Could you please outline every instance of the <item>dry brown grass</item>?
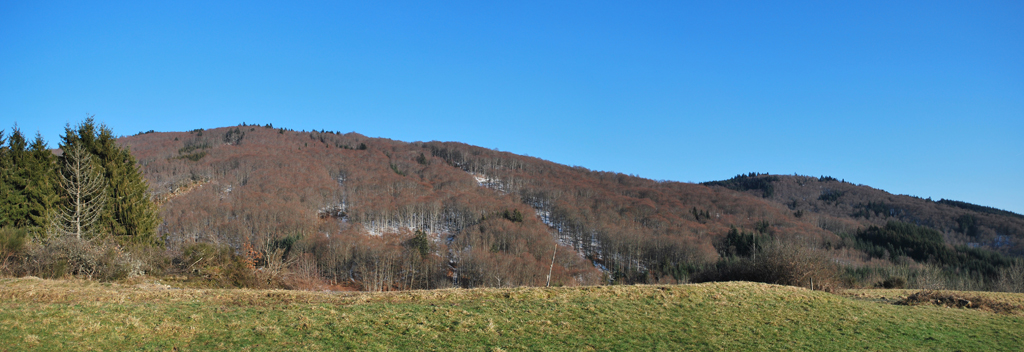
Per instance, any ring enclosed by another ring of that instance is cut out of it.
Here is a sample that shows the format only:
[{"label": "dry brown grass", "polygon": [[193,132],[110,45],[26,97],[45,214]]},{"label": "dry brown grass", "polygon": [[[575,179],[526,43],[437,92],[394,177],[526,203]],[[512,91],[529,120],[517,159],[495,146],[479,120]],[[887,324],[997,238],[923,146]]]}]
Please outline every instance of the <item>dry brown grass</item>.
[{"label": "dry brown grass", "polygon": [[945,307],[977,309],[1005,314],[1024,315],[1024,294],[1017,293],[997,292],[970,291],[932,290],[900,289],[853,289],[844,291],[844,295],[854,298],[865,299],[900,305],[932,305]]},{"label": "dry brown grass", "polygon": [[564,299],[581,296],[596,298],[641,299],[653,296],[666,297],[687,292],[719,291],[722,286],[735,287],[737,295],[741,292],[746,295],[775,291],[810,292],[804,288],[743,282],[714,283],[685,285],[687,291],[680,290],[681,285],[631,285],[558,288],[524,287],[512,289],[488,288],[469,289],[453,288],[448,289],[383,292],[324,291],[320,292],[272,289],[207,289],[175,288],[155,280],[140,279],[122,283],[105,283],[80,279],[42,279],[34,277],[19,278],[0,278],[0,300],[69,304],[83,302],[126,303],[160,302],[164,303],[201,301],[206,303],[253,306],[264,306],[270,304],[340,304],[345,305],[365,303],[410,303],[430,301],[473,300],[483,299],[538,300]]},{"label": "dry brown grass", "polygon": [[930,304],[944,307],[977,309],[995,312],[1005,314],[1021,314],[1024,310],[1024,305],[1014,304],[1001,301],[997,299],[976,295],[959,292],[924,290],[913,294],[895,303],[901,305],[925,305]]},{"label": "dry brown grass", "polygon": [[0,279],[0,346],[14,350],[96,349],[101,350],[243,349],[254,350],[487,350],[743,350],[755,347],[771,350],[1000,350],[1024,344],[1024,317],[976,310],[884,304],[795,287],[743,282],[729,282],[683,285],[603,286],[553,288],[455,289],[374,293],[233,289],[176,289],[151,278],[119,283],[29,278]]}]

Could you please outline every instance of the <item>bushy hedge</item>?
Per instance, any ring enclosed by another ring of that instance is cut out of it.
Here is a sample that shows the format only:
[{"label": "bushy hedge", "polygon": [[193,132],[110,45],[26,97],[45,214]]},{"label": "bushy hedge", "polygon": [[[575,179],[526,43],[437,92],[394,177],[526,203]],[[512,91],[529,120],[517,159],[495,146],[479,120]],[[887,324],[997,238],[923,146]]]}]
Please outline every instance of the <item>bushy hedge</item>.
[{"label": "bushy hedge", "polygon": [[104,281],[117,280],[139,275],[144,273],[145,262],[115,244],[108,242],[93,242],[70,236],[63,236],[45,240],[39,240],[28,242],[20,255],[21,259],[18,266],[11,271],[24,275],[29,275],[47,278],[59,278],[69,276],[77,276]]},{"label": "bushy hedge", "polygon": [[767,243],[762,250],[749,257],[731,256],[725,257],[714,264],[697,270],[691,278],[693,282],[728,281],[748,281],[806,287],[814,285],[814,289],[833,290],[839,287],[838,269],[825,252],[775,240]]},{"label": "bushy hedge", "polygon": [[219,246],[207,243],[196,243],[182,248],[181,255],[174,260],[175,268],[188,277],[197,279],[202,286],[226,287],[248,287],[252,288],[269,286],[259,284],[254,269],[247,264],[244,257],[236,254],[234,249],[229,246]]}]

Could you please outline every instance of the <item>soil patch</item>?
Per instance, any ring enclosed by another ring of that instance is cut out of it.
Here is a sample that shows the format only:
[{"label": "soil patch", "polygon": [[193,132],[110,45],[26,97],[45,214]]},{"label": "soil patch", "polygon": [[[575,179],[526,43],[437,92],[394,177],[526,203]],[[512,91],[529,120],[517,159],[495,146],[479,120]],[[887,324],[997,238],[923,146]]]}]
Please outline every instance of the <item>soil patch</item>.
[{"label": "soil patch", "polygon": [[984,297],[967,295],[951,292],[924,290],[913,294],[894,303],[898,305],[924,305],[929,304],[939,306],[955,308],[964,308],[985,310],[1003,314],[1019,314],[1024,312],[1024,306],[1017,305],[1001,302]]}]

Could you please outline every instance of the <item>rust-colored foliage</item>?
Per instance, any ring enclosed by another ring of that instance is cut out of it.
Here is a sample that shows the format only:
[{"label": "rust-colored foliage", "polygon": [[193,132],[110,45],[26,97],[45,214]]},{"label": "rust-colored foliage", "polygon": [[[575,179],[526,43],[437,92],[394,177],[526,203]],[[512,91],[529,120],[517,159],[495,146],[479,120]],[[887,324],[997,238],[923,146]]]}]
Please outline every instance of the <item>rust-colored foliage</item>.
[{"label": "rust-colored foliage", "polygon": [[[633,176],[560,165],[548,161],[451,142],[405,142],[325,131],[302,132],[256,126],[235,126],[202,131],[151,133],[123,138],[141,164],[155,196],[161,200],[162,232],[172,249],[198,242],[228,245],[252,259],[253,270],[272,260],[294,272],[299,270],[330,285],[376,290],[449,287],[545,285],[550,270],[552,285],[576,285],[609,282],[678,282],[687,280],[693,267],[720,259],[715,246],[733,227],[809,248],[822,249],[849,262],[863,261],[869,258],[851,251],[836,234],[877,223],[873,190],[831,180],[782,176],[771,182],[773,191],[738,191],[719,186],[648,180]],[[891,203],[906,214],[917,214],[910,197],[891,196]],[[993,235],[983,225],[971,231],[983,241]],[[959,215],[962,209],[937,217],[934,224],[947,224],[942,216]],[[872,212],[870,217],[850,215],[863,208]],[[819,201],[824,185],[835,192]],[[425,234],[427,249],[416,238],[418,230]],[[181,157],[203,151],[202,157]]]},{"label": "rust-colored foliage", "polygon": [[256,250],[253,246],[248,243],[243,243],[242,248],[243,258],[242,256],[242,261],[245,265],[247,269],[254,271],[256,270],[259,263],[264,260],[262,252]]}]

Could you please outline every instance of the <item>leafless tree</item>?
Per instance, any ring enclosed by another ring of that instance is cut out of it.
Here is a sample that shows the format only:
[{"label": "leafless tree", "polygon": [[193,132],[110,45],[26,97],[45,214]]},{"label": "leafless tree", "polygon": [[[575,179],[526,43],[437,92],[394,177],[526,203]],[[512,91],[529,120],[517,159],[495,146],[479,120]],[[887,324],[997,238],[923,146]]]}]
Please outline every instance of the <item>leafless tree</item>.
[{"label": "leafless tree", "polygon": [[79,146],[73,146],[64,151],[63,163],[61,172],[59,185],[65,194],[65,199],[60,205],[54,219],[53,231],[62,236],[74,235],[78,239],[91,235],[93,230],[92,226],[101,216],[105,203],[105,181],[103,175],[93,163],[91,154]]}]

